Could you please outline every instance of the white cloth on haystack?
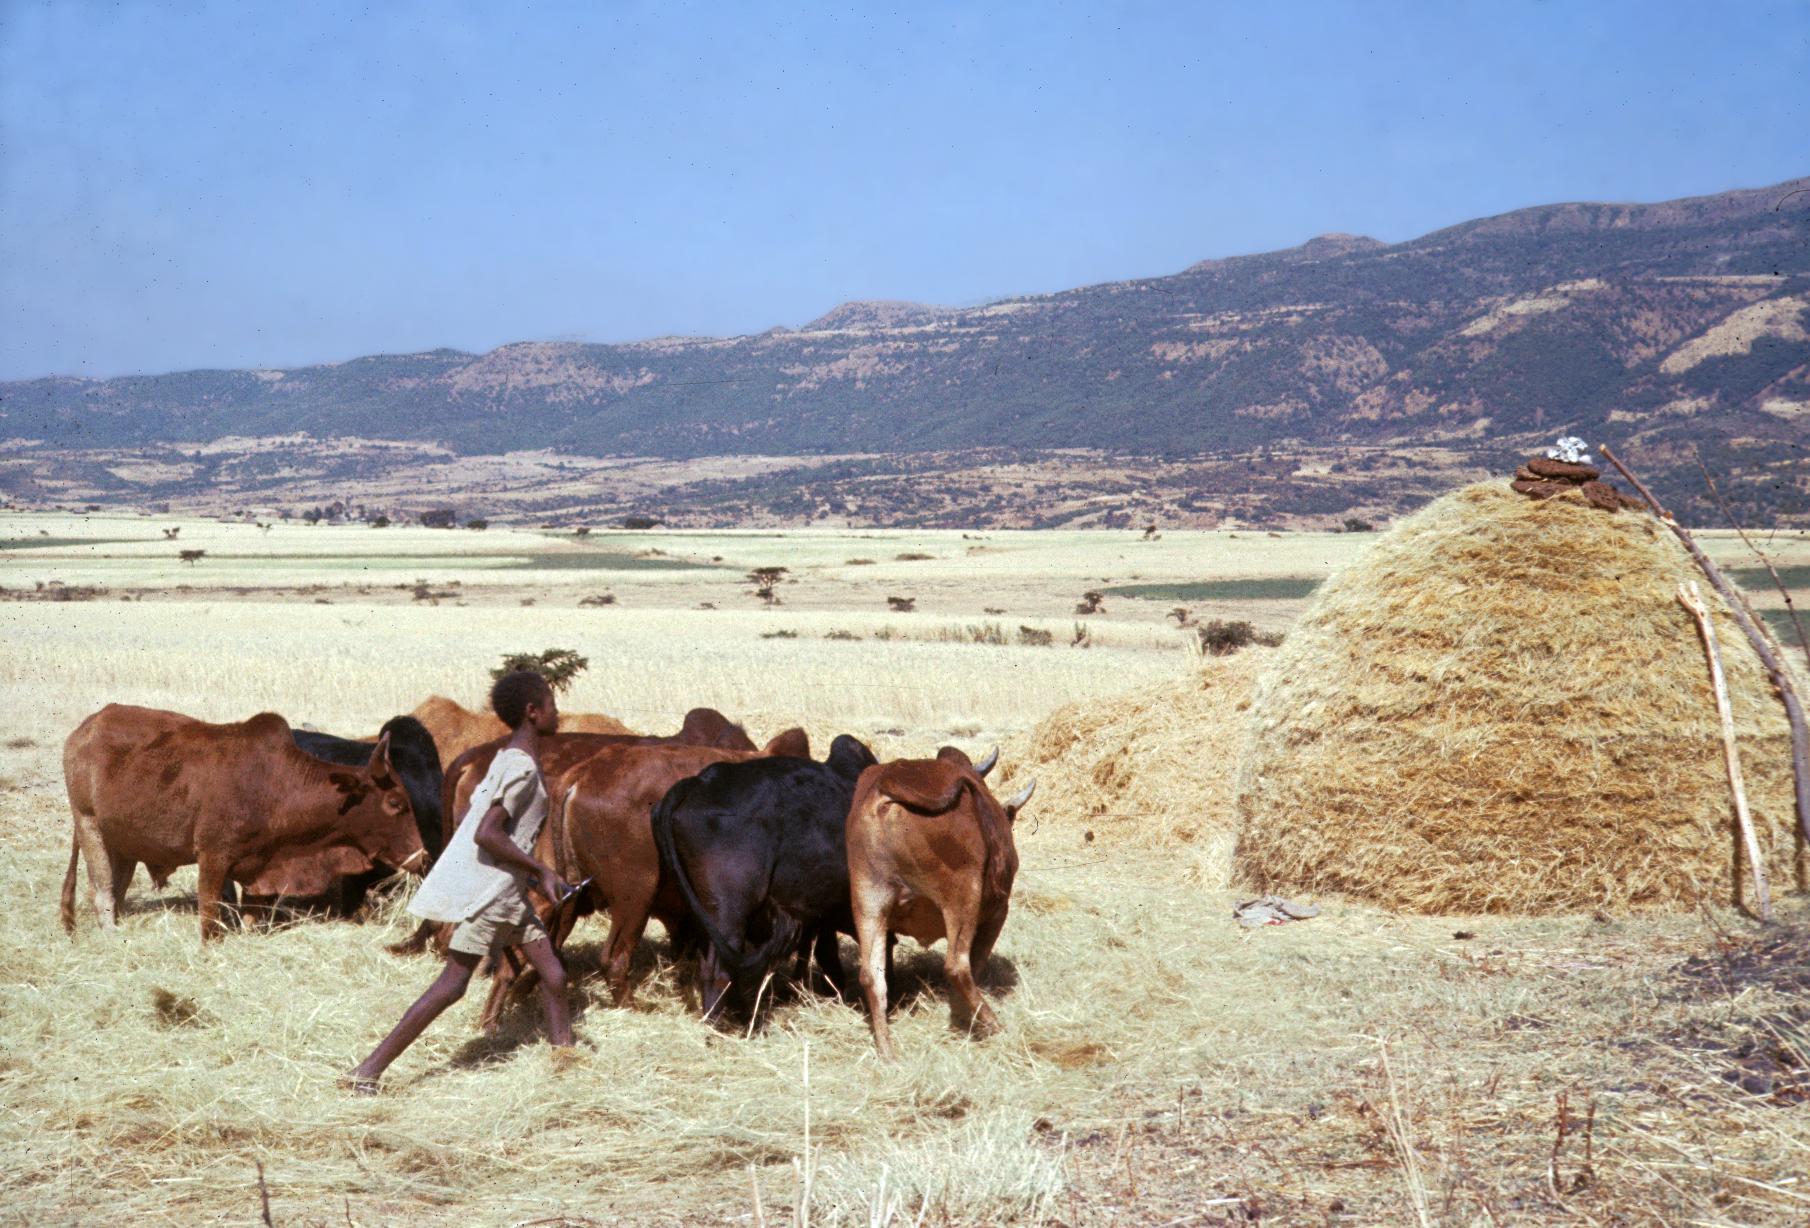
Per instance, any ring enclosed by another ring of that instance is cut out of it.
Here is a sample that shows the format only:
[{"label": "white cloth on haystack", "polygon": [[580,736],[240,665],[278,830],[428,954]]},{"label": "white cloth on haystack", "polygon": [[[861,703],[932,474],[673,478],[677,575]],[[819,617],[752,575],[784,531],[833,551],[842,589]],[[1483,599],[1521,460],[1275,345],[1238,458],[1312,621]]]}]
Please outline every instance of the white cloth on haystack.
[{"label": "white cloth on haystack", "polygon": [[1240,925],[1249,928],[1286,923],[1310,918],[1319,915],[1321,910],[1318,905],[1297,903],[1275,895],[1266,895],[1260,898],[1241,902],[1235,906],[1233,914]]}]

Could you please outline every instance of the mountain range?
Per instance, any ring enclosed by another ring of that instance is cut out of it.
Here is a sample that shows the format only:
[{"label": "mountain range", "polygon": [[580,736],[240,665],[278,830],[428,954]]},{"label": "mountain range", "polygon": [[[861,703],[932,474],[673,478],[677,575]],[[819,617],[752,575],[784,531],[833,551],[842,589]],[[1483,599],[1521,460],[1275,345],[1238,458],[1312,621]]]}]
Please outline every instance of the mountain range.
[{"label": "mountain range", "polygon": [[802,327],[727,338],[668,337],[623,344],[521,342],[478,355],[447,349],[280,370],[208,370],[106,379],[57,377],[0,383],[0,437],[9,449],[123,448],[290,434],[431,443],[463,454],[542,449],[590,457],[808,456],[1067,449],[1168,459],[1255,449],[1435,445],[1493,453],[1564,433],[1620,442],[1663,474],[1675,473],[1694,449],[1723,474],[1736,505],[1783,513],[1810,509],[1806,484],[1795,477],[1810,417],[1810,177],[1763,188],[1653,204],[1558,203],[1463,223],[1399,244],[1333,233],[1284,251],[1203,261],[1177,273],[956,308],[897,302],[847,303]]}]

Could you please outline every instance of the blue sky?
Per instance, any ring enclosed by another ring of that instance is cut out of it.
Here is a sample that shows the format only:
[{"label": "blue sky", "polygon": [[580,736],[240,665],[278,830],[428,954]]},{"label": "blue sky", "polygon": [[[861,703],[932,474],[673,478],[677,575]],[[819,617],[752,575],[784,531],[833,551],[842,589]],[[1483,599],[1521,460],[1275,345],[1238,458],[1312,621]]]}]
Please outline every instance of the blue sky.
[{"label": "blue sky", "polygon": [[1659,200],[1810,175],[1810,3],[1602,3],[993,5],[920,3],[868,10],[791,5],[572,4],[162,5],[0,0],[0,378],[306,363],[447,345],[476,351],[520,339],[624,340],[670,333],[729,334],[803,323],[847,298],[904,298],[952,304],[1178,270],[1201,258],[1275,249],[1336,229],[1397,241],[1473,217],[1564,199]]}]

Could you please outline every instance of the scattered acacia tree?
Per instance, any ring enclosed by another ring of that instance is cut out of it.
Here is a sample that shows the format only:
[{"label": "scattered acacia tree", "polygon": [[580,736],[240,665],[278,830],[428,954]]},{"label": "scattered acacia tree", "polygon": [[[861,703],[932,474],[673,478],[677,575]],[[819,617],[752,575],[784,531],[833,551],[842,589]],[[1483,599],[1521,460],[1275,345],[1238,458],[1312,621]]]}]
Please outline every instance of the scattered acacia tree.
[{"label": "scattered acacia tree", "polygon": [[578,526],[573,531],[574,536],[581,538],[586,537],[590,534],[591,530],[589,526]]},{"label": "scattered acacia tree", "polygon": [[1353,517],[1343,520],[1343,528],[1345,532],[1355,533],[1370,532],[1375,530],[1371,522],[1360,518]]},{"label": "scattered acacia tree", "polygon": [[886,599],[891,611],[901,613],[912,612],[915,606],[915,597],[890,596]]},{"label": "scattered acacia tree", "polygon": [[203,549],[184,549],[179,552],[179,558],[185,563],[192,565],[204,557],[207,552]]},{"label": "scattered acacia tree", "polygon": [[1147,541],[1160,540],[1160,534],[1157,522],[1153,521],[1144,528],[1141,540]]},{"label": "scattered acacia tree", "polygon": [[369,521],[370,527],[379,529],[389,527],[391,523],[390,518],[385,515],[379,514]]},{"label": "scattered acacia tree", "polygon": [[165,540],[174,540],[180,535],[181,527],[177,526],[178,527],[166,528],[162,530]]},{"label": "scattered acacia tree", "polygon": [[1090,615],[1103,611],[1104,594],[1099,591],[1090,590],[1084,593],[1081,601],[1075,608],[1075,613],[1081,615]]},{"label": "scattered acacia tree", "polygon": [[434,508],[421,513],[419,518],[422,525],[426,527],[451,529],[456,525],[456,510],[451,508]]},{"label": "scattered acacia tree", "polygon": [[1190,624],[1192,617],[1190,610],[1183,606],[1173,607],[1166,617],[1174,619],[1180,627],[1186,627]]},{"label": "scattered acacia tree", "polygon": [[525,670],[539,673],[556,693],[563,693],[578,676],[588,668],[588,659],[571,649],[551,648],[538,653],[525,652],[505,654],[499,666],[491,671],[492,679],[499,679],[508,673]]},{"label": "scattered acacia tree", "polygon": [[622,518],[621,527],[632,530],[645,530],[661,526],[664,522],[660,519],[654,517],[642,515],[632,515]]},{"label": "scattered acacia tree", "polygon": [[747,574],[747,579],[754,586],[753,594],[762,599],[769,607],[781,603],[776,587],[783,581],[789,569],[779,566],[757,567]]},{"label": "scattered acacia tree", "polygon": [[481,531],[488,528],[488,522],[487,518],[478,517],[467,520],[466,528],[472,530],[477,530]]}]

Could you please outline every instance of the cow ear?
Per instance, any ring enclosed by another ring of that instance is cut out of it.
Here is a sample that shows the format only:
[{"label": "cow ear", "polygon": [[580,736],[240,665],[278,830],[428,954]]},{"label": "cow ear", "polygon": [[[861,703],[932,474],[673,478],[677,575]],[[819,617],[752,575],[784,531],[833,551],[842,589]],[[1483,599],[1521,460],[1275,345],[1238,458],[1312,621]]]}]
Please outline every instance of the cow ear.
[{"label": "cow ear", "polygon": [[368,765],[369,771],[375,783],[381,788],[388,788],[392,783],[392,768],[389,751],[390,745],[390,735],[386,731],[379,738]]}]

